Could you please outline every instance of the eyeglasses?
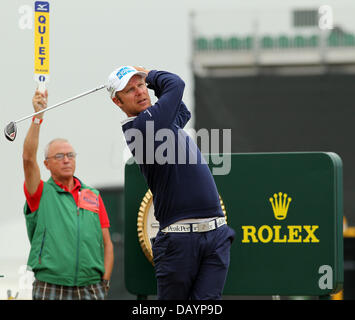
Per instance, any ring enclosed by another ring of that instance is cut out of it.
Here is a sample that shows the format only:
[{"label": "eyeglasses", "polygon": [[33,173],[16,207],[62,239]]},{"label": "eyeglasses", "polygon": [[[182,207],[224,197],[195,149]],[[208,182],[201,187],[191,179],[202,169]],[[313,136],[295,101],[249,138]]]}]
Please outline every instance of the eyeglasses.
[{"label": "eyeglasses", "polygon": [[49,157],[45,158],[47,159],[54,158],[56,160],[63,160],[66,155],[69,160],[75,159],[75,158],[77,154],[78,153],[72,152],[68,152],[70,153],[57,153],[56,155]]}]

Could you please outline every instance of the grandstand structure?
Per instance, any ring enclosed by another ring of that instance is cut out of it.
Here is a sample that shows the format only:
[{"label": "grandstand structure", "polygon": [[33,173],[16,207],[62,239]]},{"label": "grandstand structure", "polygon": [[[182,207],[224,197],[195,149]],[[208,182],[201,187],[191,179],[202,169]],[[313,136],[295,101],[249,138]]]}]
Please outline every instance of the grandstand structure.
[{"label": "grandstand structure", "polygon": [[[272,72],[287,72],[304,72],[304,68],[299,69],[300,65],[306,68],[306,72],[321,73],[325,71],[325,66],[345,69],[346,72],[355,72],[355,28],[339,21],[330,29],[320,29],[317,23],[313,24],[307,23],[303,26],[297,26],[294,21],[289,21],[283,32],[282,22],[275,33],[271,29],[251,28],[246,32],[238,28],[238,32],[231,32],[220,35],[203,34],[203,28],[196,28],[194,21],[196,14],[191,14],[192,34],[192,64],[195,74],[203,76],[225,75],[252,74],[266,69]],[[288,20],[292,20],[292,12],[290,12]],[[237,22],[242,13],[235,17]],[[276,13],[273,19],[278,20]]]},{"label": "grandstand structure", "polygon": [[217,71],[227,73],[226,68],[242,68],[249,67],[292,66],[339,65],[350,64],[355,66],[355,34],[351,33],[345,33],[333,32],[326,36],[318,35],[304,36],[300,35],[292,36],[285,35],[273,36],[266,35],[259,38],[249,35],[239,37],[233,36],[224,38],[220,37],[210,38],[198,37],[194,43],[194,67],[197,72],[209,72]]}]

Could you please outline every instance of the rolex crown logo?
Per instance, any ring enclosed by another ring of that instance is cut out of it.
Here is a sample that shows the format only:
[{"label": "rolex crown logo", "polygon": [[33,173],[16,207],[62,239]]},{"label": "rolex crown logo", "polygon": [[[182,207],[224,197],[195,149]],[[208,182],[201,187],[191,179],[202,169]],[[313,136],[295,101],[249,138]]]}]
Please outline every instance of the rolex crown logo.
[{"label": "rolex crown logo", "polygon": [[285,193],[279,192],[278,194],[274,193],[273,198],[272,197],[268,198],[271,203],[273,209],[274,215],[277,220],[283,220],[286,218],[289,206],[290,203],[292,199]]}]

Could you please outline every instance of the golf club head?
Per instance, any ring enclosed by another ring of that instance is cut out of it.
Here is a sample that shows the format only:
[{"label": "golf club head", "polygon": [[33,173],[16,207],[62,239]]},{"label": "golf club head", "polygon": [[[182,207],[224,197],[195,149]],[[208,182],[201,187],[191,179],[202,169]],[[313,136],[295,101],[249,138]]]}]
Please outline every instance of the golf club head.
[{"label": "golf club head", "polygon": [[15,122],[11,122],[5,127],[4,131],[5,137],[10,141],[14,141],[16,137],[17,131],[17,127]]}]

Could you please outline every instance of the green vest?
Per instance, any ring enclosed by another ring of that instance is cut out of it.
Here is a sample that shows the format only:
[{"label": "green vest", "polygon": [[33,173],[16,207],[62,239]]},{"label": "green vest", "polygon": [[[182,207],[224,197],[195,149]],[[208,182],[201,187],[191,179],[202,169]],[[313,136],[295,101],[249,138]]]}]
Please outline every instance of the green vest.
[{"label": "green vest", "polygon": [[104,251],[102,231],[98,211],[99,202],[98,198],[99,194],[98,190],[89,187],[81,183],[79,206],[77,206],[72,195],[62,189],[51,178],[43,185],[43,192],[38,210],[31,213],[26,202],[24,209],[28,236],[31,244],[31,248],[27,264],[32,270],[38,280],[54,284],[69,286],[85,286],[99,282],[104,272]]}]

